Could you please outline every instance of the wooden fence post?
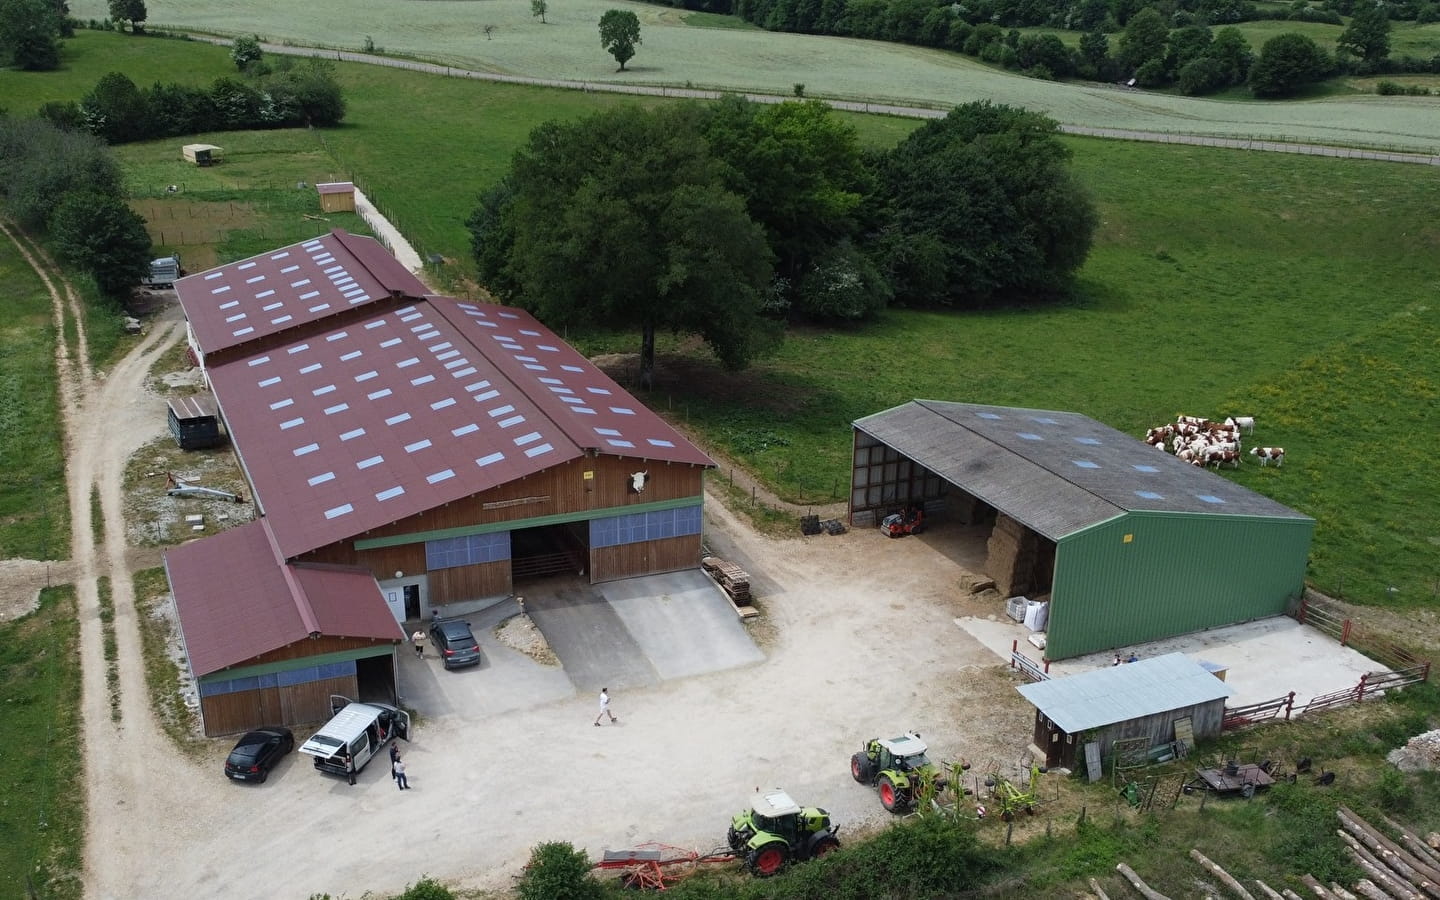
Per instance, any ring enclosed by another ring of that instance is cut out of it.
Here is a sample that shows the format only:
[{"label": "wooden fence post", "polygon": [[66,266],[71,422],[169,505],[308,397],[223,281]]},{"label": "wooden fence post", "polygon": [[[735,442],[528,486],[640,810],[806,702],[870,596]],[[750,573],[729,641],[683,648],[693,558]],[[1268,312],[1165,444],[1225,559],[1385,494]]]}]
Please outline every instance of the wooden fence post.
[{"label": "wooden fence post", "polygon": [[1012,651],[1010,663],[1012,669],[1016,668],[1015,654],[1018,652],[1018,639],[1012,639]]},{"label": "wooden fence post", "polygon": [[1353,621],[1347,618],[1343,622],[1340,642],[1342,646],[1347,646],[1350,636]]},{"label": "wooden fence post", "polygon": [[1049,670],[1050,666],[1050,661],[1047,657],[1044,661],[1044,672],[1048,675]]}]

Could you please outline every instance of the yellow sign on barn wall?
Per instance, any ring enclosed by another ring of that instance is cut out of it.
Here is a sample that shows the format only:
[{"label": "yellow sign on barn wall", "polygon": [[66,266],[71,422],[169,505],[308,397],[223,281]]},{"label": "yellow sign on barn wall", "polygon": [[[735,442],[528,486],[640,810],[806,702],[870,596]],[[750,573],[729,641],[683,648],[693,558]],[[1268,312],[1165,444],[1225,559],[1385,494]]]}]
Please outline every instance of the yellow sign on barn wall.
[{"label": "yellow sign on barn wall", "polygon": [[594,478],[594,471],[585,471],[583,474],[583,479],[587,481],[592,481]]},{"label": "yellow sign on barn wall", "polygon": [[1133,533],[1128,533],[1123,536],[1122,541],[1124,543],[1131,543],[1133,540]]}]

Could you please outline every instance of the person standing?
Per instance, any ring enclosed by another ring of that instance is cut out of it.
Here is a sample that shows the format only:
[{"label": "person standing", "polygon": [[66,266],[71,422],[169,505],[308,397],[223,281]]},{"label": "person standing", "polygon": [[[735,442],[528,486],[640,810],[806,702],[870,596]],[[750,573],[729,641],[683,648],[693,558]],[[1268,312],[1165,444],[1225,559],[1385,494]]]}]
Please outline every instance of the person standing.
[{"label": "person standing", "polygon": [[408,788],[405,765],[397,752],[392,766],[394,777],[399,790],[404,790]]},{"label": "person standing", "polygon": [[603,718],[608,715],[612,723],[618,722],[618,720],[609,709],[610,699],[608,693],[608,688],[602,688],[599,700],[599,712],[594,723],[595,727],[599,727]]},{"label": "person standing", "polygon": [[417,658],[424,658],[424,648],[426,637],[423,627],[418,627],[412,636],[412,640]]},{"label": "person standing", "polygon": [[398,780],[395,769],[396,764],[400,761],[400,754],[398,748],[398,743],[391,742],[389,754],[392,767],[392,779]]}]

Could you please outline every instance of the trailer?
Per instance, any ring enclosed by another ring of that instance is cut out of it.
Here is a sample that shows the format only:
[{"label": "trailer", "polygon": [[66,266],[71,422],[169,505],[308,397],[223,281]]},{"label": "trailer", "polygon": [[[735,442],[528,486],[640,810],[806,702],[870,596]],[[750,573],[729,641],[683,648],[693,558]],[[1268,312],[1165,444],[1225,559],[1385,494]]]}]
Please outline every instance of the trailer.
[{"label": "trailer", "polygon": [[186,274],[182,267],[179,255],[174,254],[170,256],[155,259],[150,262],[147,274],[141,278],[141,283],[147,287],[172,288],[175,282]]}]

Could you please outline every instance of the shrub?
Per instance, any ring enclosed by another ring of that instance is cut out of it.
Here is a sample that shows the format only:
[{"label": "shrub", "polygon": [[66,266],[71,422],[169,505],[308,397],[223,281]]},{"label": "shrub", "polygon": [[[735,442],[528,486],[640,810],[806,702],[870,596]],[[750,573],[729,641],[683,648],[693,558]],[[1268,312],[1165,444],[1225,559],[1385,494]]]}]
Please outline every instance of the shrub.
[{"label": "shrub", "polygon": [[1378,804],[1384,809],[1390,812],[1404,812],[1413,807],[1414,799],[1410,786],[1402,773],[1388,766],[1381,771],[1379,780],[1375,786],[1374,791]]},{"label": "shrub", "polygon": [[588,857],[568,842],[549,842],[533,847],[530,859],[516,886],[516,891],[521,900],[590,900],[604,896],[602,887],[592,874]]},{"label": "shrub", "polygon": [[1405,86],[1395,82],[1386,80],[1382,80],[1377,84],[1376,89],[1377,94],[1386,96],[1401,95],[1405,94]]}]

